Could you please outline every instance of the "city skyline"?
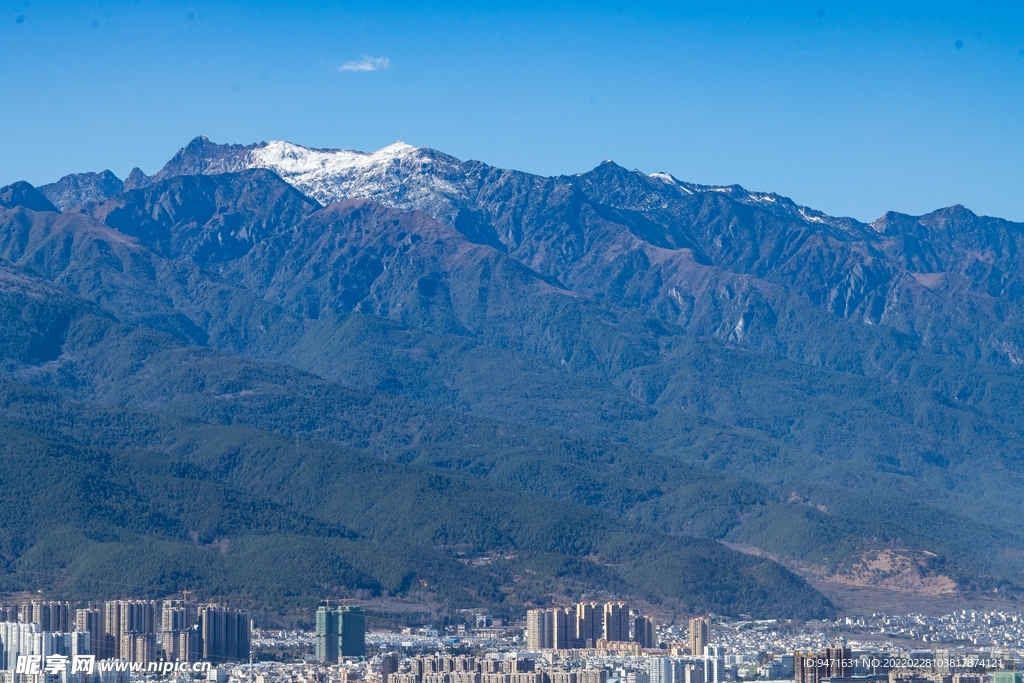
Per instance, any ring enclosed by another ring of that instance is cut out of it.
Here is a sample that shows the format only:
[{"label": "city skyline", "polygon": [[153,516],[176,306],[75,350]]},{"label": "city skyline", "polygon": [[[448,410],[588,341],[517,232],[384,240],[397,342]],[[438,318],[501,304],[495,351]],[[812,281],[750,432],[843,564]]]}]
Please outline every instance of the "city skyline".
[{"label": "city skyline", "polygon": [[[87,602],[81,607],[70,601],[24,598],[0,603],[0,670],[18,675],[18,660],[30,655],[45,658],[51,655],[71,656],[86,655],[98,660],[122,660],[147,666],[155,662],[213,663],[246,660],[251,654],[251,623],[250,611],[227,608],[218,604],[178,598],[160,600],[146,599],[123,599]],[[5,683],[25,683],[17,679]]]}]

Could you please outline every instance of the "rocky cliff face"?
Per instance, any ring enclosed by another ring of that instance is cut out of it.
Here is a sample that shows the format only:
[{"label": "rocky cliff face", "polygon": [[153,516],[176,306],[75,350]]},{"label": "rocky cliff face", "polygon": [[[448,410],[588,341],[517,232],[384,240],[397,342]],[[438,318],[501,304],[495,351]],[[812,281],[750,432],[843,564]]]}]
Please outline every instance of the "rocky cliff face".
[{"label": "rocky cliff face", "polygon": [[125,190],[124,183],[109,170],[98,173],[88,173],[67,175],[54,183],[42,186],[39,189],[54,205],[62,211],[84,203],[103,201],[122,194]]}]

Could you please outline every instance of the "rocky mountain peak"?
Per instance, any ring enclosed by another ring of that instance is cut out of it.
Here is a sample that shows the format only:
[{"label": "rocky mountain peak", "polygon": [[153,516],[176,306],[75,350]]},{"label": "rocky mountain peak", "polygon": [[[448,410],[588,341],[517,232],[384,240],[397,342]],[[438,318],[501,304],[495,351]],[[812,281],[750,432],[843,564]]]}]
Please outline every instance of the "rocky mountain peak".
[{"label": "rocky mountain peak", "polygon": [[0,207],[9,208],[23,207],[35,211],[59,212],[58,208],[51,203],[40,191],[25,181],[18,181],[7,186],[0,188]]},{"label": "rocky mountain peak", "polygon": [[102,202],[124,193],[124,184],[111,170],[105,170],[99,173],[90,172],[66,175],[54,183],[38,187],[39,191],[57,207],[63,210],[89,202]]},{"label": "rocky mountain peak", "polygon": [[124,191],[129,192],[138,189],[143,189],[152,185],[153,181],[139,167],[134,167],[124,182]]},{"label": "rocky mountain peak", "polygon": [[241,171],[248,167],[248,152],[267,143],[248,145],[227,144],[223,145],[212,142],[205,136],[198,136],[183,148],[179,150],[165,166],[151,178],[154,182],[180,175],[206,175]]}]

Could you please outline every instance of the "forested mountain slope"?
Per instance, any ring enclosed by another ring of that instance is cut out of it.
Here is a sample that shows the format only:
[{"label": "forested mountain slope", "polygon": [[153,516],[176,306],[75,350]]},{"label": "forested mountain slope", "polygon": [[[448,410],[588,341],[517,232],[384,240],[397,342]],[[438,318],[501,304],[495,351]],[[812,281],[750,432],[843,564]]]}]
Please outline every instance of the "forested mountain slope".
[{"label": "forested mountain slope", "polygon": [[[135,171],[126,185],[106,173],[71,176],[39,191],[23,183],[0,190],[0,335],[10,395],[42,388],[33,409],[120,417],[125,429],[82,417],[45,434],[16,401],[4,404],[11,439],[43,439],[38,448],[115,457],[137,450],[169,467],[203,467],[227,490],[208,496],[210,518],[230,493],[280,510],[273,531],[299,539],[328,536],[349,547],[399,541],[374,525],[412,525],[401,542],[432,550],[449,589],[460,580],[458,552],[512,553],[516,565],[465,575],[479,598],[518,605],[552,599],[551,590],[615,590],[727,612],[797,611],[810,589],[767,560],[752,560],[695,537],[741,543],[840,580],[863,581],[865,559],[884,549],[914,559],[897,583],[906,590],[1017,593],[1024,587],[1023,505],[1005,493],[1022,485],[1019,225],[952,207],[920,218],[889,214],[869,225],[821,214],[777,195],[689,183],[603,163],[589,173],[547,179],[398,144],[370,154],[304,148],[283,143],[223,147],[198,137],[150,179]],[[321,587],[414,591],[345,556],[352,575],[324,578]],[[124,526],[136,539],[154,533],[188,545],[187,522],[168,514],[162,526]],[[549,578],[508,592],[509,578],[540,556],[559,559],[530,566]],[[352,486],[366,486],[400,517],[370,515]],[[449,483],[413,511],[402,503],[438,475]],[[721,592],[687,578],[699,561],[712,562]],[[4,550],[11,567],[31,559],[35,537]],[[234,454],[229,457],[185,446],[201,432]],[[554,546],[528,530],[544,508]],[[263,522],[241,520],[225,536],[246,534]],[[474,501],[487,499],[502,516],[490,521]],[[751,594],[736,589],[752,572],[759,577]],[[828,610],[819,596],[803,613]]]}]

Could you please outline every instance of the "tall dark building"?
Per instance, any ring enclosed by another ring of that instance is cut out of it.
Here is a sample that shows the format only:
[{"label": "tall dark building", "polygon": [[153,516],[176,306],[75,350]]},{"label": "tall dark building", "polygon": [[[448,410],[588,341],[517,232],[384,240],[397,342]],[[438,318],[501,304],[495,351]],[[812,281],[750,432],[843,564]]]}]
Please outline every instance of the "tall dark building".
[{"label": "tall dark building", "polygon": [[336,662],[339,657],[340,631],[340,621],[337,609],[333,609],[326,605],[321,605],[317,611],[315,619],[315,656],[318,661],[325,662]]},{"label": "tall dark building", "polygon": [[251,643],[249,611],[228,609],[217,605],[204,605],[199,607],[198,618],[199,651],[202,660],[214,663],[243,660],[249,658]]},{"label": "tall dark building", "polygon": [[360,607],[331,607],[327,605],[321,605],[316,612],[315,636],[316,658],[324,662],[336,662],[341,657],[356,657],[365,656],[365,613]]},{"label": "tall dark building", "polygon": [[341,657],[361,657],[366,655],[365,637],[366,627],[366,616],[362,608],[355,606],[341,608]]},{"label": "tall dark building", "polygon": [[821,654],[821,659],[826,665],[820,676],[822,678],[844,678],[852,675],[852,653],[850,648],[841,646],[828,647],[823,650]]},{"label": "tall dark building", "polygon": [[642,648],[653,648],[657,646],[655,639],[654,623],[651,618],[643,616],[637,616],[634,620],[634,627],[633,631],[634,635],[633,640],[639,643]]},{"label": "tall dark building", "polygon": [[382,657],[382,672],[381,683],[389,683],[389,679],[390,675],[398,671],[399,657],[397,653],[391,653]]},{"label": "tall dark building", "polygon": [[819,683],[819,671],[816,664],[817,654],[812,652],[808,653],[796,652],[794,658],[794,679],[795,683]]},{"label": "tall dark building", "polygon": [[603,617],[603,638],[608,641],[629,641],[629,609],[624,603],[620,602],[616,603],[611,602],[604,604]]},{"label": "tall dark building", "polygon": [[551,646],[555,649],[568,649],[575,646],[576,638],[576,623],[575,614],[573,610],[566,608],[557,608],[552,611],[551,624],[552,628],[551,635]]}]

